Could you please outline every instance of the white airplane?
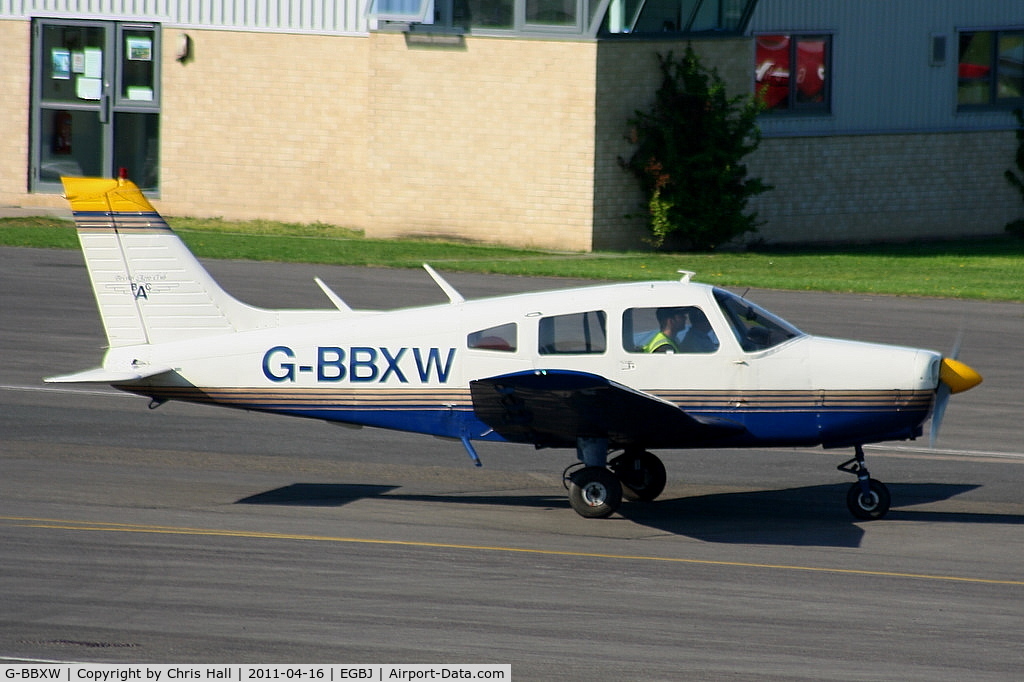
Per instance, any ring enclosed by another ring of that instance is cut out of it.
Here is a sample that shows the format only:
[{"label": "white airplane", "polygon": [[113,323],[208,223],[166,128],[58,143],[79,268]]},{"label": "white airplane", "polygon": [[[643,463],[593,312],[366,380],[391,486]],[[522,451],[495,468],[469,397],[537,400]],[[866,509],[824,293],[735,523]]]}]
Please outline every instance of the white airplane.
[{"label": "white airplane", "polygon": [[427,271],[449,299],[449,303],[387,311],[353,310],[321,281],[316,280],[335,308],[322,310],[266,310],[240,303],[217,284],[132,182],[122,179],[64,177],[64,183],[109,344],[101,367],[46,381],[104,383],[151,399],[150,407],[177,400],[415,432],[460,440],[479,467],[473,440],[525,442],[539,448],[575,448],[578,461],[563,472],[571,507],[583,517],[608,517],[626,499],[654,500],[667,483],[664,464],[648,449],[823,446],[853,448],[855,455],[838,468],[857,476],[845,499],[856,519],[881,519],[891,506],[886,486],[869,475],[862,446],[867,443],[918,438],[931,415],[933,440],[949,395],[975,387],[982,378],[966,364],[931,351],[812,336],[739,296],[712,286],[692,282],[689,271],[678,281],[613,284],[468,301],[427,265]]}]

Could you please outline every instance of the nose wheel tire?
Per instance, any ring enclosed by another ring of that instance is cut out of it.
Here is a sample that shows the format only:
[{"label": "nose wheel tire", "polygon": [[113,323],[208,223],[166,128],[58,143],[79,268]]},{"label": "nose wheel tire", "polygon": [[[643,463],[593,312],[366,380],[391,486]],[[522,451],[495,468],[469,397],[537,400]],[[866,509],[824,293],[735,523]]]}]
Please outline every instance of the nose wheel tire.
[{"label": "nose wheel tire", "polygon": [[581,516],[588,518],[607,518],[619,508],[622,498],[622,487],[616,475],[604,467],[588,466],[574,472],[569,476],[568,487],[570,505]]},{"label": "nose wheel tire", "polygon": [[860,482],[852,484],[847,494],[847,505],[849,510],[858,520],[873,520],[883,518],[889,510],[891,499],[890,494],[884,483],[874,479],[869,479],[870,492],[865,494]]}]

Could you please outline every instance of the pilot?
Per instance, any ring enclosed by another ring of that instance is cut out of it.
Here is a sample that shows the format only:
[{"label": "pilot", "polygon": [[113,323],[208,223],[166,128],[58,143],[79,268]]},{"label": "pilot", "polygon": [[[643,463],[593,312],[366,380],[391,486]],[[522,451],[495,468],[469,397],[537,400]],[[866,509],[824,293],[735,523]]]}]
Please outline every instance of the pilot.
[{"label": "pilot", "polygon": [[677,307],[657,308],[656,315],[660,329],[643,347],[642,351],[646,353],[675,353],[682,352],[676,339],[677,335],[687,327],[687,309]]},{"label": "pilot", "polygon": [[682,352],[695,353],[710,353],[718,350],[719,344],[717,337],[704,313],[699,308],[692,308],[688,314],[689,326],[683,339],[677,344]]}]

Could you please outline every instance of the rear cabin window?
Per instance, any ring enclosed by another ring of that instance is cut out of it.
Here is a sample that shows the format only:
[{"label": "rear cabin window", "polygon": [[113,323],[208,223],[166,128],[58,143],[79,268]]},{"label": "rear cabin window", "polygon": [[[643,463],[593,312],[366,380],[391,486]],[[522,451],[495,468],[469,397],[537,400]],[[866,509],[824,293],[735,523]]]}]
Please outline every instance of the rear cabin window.
[{"label": "rear cabin window", "polygon": [[623,349],[631,353],[712,353],[718,350],[720,344],[717,335],[713,331],[706,315],[698,306],[681,306],[677,307],[643,308],[633,308],[625,310],[623,314]]},{"label": "rear cabin window", "polygon": [[470,333],[467,338],[467,346],[471,349],[486,350],[500,352],[515,352],[517,348],[517,326],[514,322],[501,325]]},{"label": "rear cabin window", "polygon": [[539,337],[538,350],[541,355],[562,354],[600,354],[605,352],[607,347],[606,336],[606,313],[602,311],[590,311],[581,313],[544,317],[539,320]]}]

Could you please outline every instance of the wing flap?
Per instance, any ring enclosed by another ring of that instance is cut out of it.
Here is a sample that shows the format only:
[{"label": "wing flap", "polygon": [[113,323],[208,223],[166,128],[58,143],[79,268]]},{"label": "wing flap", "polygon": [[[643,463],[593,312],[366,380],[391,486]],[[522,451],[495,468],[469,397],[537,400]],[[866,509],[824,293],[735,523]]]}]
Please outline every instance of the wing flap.
[{"label": "wing flap", "polygon": [[672,403],[593,374],[562,370],[537,370],[497,376],[469,382],[475,415],[507,441],[532,443],[539,446],[574,446],[578,437],[607,438],[612,448],[636,445],[646,447],[694,447],[742,432],[745,427],[734,422],[691,415]]}]

